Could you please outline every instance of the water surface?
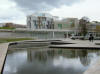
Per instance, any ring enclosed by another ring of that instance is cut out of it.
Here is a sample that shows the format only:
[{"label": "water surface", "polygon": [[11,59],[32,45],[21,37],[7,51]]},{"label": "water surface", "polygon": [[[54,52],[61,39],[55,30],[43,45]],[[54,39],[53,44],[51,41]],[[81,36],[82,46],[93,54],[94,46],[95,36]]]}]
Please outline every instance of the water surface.
[{"label": "water surface", "polygon": [[28,49],[30,48],[24,49],[13,49],[12,47],[12,49],[8,51],[8,53],[6,61],[3,72],[3,74],[83,74],[88,68],[90,66],[99,58],[100,58],[100,51],[98,50],[85,50],[63,49],[53,49],[45,47],[43,48],[39,47],[41,48],[32,48]]}]

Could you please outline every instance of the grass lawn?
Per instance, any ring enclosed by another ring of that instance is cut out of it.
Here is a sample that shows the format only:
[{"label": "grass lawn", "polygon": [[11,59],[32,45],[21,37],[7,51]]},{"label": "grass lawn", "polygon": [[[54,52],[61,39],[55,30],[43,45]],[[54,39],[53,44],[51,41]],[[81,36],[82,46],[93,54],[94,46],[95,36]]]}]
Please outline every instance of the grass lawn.
[{"label": "grass lawn", "polygon": [[14,28],[4,27],[0,27],[0,29],[8,29],[12,30],[16,28]]},{"label": "grass lawn", "polygon": [[0,43],[12,42],[16,41],[29,40],[34,40],[31,38],[0,38]]}]

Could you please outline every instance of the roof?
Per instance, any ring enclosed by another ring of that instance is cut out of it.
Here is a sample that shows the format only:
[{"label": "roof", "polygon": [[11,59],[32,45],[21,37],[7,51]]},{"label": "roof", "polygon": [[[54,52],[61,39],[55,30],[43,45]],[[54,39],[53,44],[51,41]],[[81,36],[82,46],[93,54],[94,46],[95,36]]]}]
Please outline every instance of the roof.
[{"label": "roof", "polygon": [[50,14],[48,13],[44,13],[40,12],[42,13],[39,12],[35,13],[31,15],[28,16],[34,16],[39,17],[37,16],[43,17],[47,17],[52,18],[54,17]]}]

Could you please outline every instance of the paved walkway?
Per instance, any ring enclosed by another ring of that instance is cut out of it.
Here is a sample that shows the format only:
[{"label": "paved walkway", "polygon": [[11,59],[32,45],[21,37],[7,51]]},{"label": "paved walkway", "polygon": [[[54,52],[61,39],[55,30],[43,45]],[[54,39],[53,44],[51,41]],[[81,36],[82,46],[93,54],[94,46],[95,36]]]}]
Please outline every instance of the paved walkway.
[{"label": "paved walkway", "polygon": [[0,44],[0,74],[1,74],[1,73],[4,63],[7,52],[8,47],[9,43],[2,43],[4,44]]},{"label": "paved walkway", "polygon": [[74,44],[70,44],[58,45],[52,45],[49,47],[54,47],[67,48],[95,48],[99,49],[100,47],[100,45],[96,45],[95,43],[100,43],[100,40],[96,40],[93,42],[91,42],[87,40],[75,40],[67,39],[62,41],[66,42],[73,43],[76,43]]}]

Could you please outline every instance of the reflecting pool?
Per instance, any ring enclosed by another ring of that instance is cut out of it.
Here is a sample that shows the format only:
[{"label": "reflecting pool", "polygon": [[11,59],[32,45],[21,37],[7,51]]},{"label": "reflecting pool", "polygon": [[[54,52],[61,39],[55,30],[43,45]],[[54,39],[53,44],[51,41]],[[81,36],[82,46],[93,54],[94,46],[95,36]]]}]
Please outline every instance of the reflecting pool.
[{"label": "reflecting pool", "polygon": [[35,48],[19,49],[21,48],[17,49],[13,49],[13,48],[9,50],[7,56],[3,72],[3,74],[83,74],[88,68],[90,66],[99,58],[100,58],[100,51],[98,50],[86,50],[76,49],[78,50],[74,49],[56,49],[44,47],[39,47],[41,48]]}]

